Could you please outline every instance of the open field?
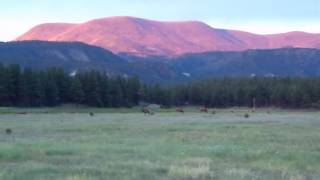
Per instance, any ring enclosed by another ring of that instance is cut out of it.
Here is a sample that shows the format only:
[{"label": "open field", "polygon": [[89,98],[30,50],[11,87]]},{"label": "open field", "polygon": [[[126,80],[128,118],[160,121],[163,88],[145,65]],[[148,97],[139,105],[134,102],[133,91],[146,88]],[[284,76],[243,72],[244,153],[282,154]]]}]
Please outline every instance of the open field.
[{"label": "open field", "polygon": [[[226,109],[216,110],[216,114],[198,113],[195,108],[189,108],[187,113],[181,114],[177,113],[172,110],[158,110],[154,116],[145,116],[136,109],[122,109],[118,110],[110,109],[64,108],[42,109],[26,109],[0,108],[0,179],[44,180],[48,179],[85,180],[105,179],[116,180],[145,180],[224,179],[264,179],[307,180],[320,179],[320,112],[291,111],[272,109],[260,109],[253,114],[247,109]],[[6,128],[12,129],[12,134],[6,134]],[[244,117],[244,113],[251,113],[249,118]],[[86,112],[95,112],[93,118]]]}]

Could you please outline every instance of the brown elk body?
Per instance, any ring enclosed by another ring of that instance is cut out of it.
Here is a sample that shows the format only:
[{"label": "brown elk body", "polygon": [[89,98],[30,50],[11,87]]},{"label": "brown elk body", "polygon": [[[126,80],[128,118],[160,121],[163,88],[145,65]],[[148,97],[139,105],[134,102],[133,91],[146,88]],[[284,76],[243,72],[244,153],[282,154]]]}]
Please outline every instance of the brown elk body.
[{"label": "brown elk body", "polygon": [[153,115],[153,112],[148,108],[143,108],[142,111],[145,115]]},{"label": "brown elk body", "polygon": [[206,108],[200,108],[200,112],[207,113],[208,113],[208,109]]},{"label": "brown elk body", "polygon": [[176,112],[184,113],[184,109],[180,108],[178,108],[177,107]]},{"label": "brown elk body", "polygon": [[6,129],[6,133],[7,135],[11,135],[12,134],[12,130],[10,129]]}]

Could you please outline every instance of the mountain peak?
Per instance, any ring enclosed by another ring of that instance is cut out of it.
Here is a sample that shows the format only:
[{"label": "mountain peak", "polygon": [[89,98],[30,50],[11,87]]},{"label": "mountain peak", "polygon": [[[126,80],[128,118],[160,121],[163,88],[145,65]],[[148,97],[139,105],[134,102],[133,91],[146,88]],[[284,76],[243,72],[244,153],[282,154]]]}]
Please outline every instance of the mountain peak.
[{"label": "mountain peak", "polygon": [[119,21],[123,21],[140,22],[144,22],[142,21],[149,22],[160,23],[171,24],[169,23],[176,24],[181,24],[185,23],[198,24],[207,25],[203,22],[194,20],[178,21],[167,21],[153,20],[145,18],[141,18],[132,16],[109,16],[111,17],[106,17],[94,19],[87,22],[98,21],[115,21],[115,22]]}]

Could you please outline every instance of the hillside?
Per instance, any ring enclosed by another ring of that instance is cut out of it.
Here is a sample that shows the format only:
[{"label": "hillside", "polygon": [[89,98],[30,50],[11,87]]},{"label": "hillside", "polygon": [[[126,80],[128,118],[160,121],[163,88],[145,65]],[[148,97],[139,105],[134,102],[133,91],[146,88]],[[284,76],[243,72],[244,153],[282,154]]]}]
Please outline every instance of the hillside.
[{"label": "hillside", "polygon": [[243,76],[241,77],[258,76],[268,77],[281,76],[296,76],[300,77],[309,76],[320,76],[320,71],[318,67],[320,66],[320,50],[316,49],[286,48],[281,49],[263,50],[250,50],[242,52],[214,52],[194,54],[189,54],[174,59],[169,63],[174,69],[174,71],[180,74],[185,73],[189,74],[195,79],[201,79],[211,77],[236,77]]},{"label": "hillside", "polygon": [[0,42],[0,63],[5,64],[18,64],[22,67],[29,67],[35,69],[45,69],[49,67],[61,67],[70,73],[81,71],[96,70],[112,75],[131,76],[137,75],[145,82],[163,83],[171,79],[175,79],[171,68],[166,63],[153,61],[151,62],[146,62],[142,61],[134,62],[128,61],[102,48],[77,42],[58,42],[36,41],[21,41],[19,42]]},{"label": "hillside", "polygon": [[136,75],[145,82],[152,83],[173,83],[189,81],[197,79],[206,79],[216,77],[235,77],[266,76],[270,77],[277,76],[320,76],[320,50],[316,49],[288,48],[268,50],[249,50],[241,52],[213,52],[188,54],[172,58],[156,57],[136,57],[131,56],[121,57],[101,48],[76,42],[54,42],[32,41],[27,41],[23,42],[18,42],[0,43],[0,63],[7,64],[19,64],[23,67],[30,67],[36,69],[43,69],[54,66],[57,67],[63,67],[67,72],[84,71],[93,69],[113,75],[129,76]]},{"label": "hillside", "polygon": [[128,68],[128,63],[116,55],[102,48],[88,45],[82,43],[76,42],[56,42],[34,41],[26,41],[22,42],[16,42],[0,43],[0,62],[4,64],[18,64],[24,67],[30,67],[36,69],[42,69],[54,66],[59,67],[63,67],[68,71],[87,70],[94,69],[106,72],[111,74],[126,73],[130,73],[130,68]]}]

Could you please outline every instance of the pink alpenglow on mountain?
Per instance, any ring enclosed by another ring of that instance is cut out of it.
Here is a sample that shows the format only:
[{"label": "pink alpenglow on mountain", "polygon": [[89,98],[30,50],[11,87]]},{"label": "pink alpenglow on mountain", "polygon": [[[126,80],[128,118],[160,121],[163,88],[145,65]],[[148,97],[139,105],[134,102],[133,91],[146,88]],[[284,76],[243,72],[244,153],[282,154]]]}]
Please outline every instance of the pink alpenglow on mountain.
[{"label": "pink alpenglow on mountain", "polygon": [[175,22],[163,22],[131,17],[110,17],[108,18],[98,19],[80,24],[75,24],[55,23],[38,25],[23,35],[17,38],[18,41],[25,40],[65,41],[78,41],[97,46],[99,46],[117,53],[121,53],[139,56],[172,56],[181,55],[187,53],[198,53],[212,51],[240,51],[250,49],[270,49],[286,47],[320,48],[320,34],[312,34],[301,32],[294,32],[282,34],[268,35],[259,35],[246,32],[220,29],[215,29],[204,23],[195,21]]}]

